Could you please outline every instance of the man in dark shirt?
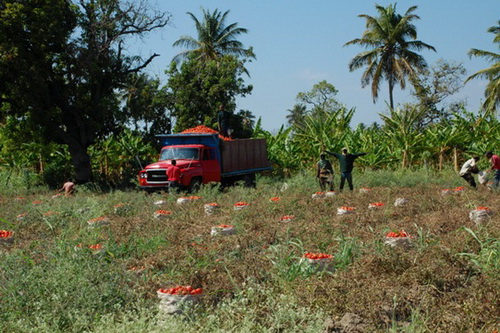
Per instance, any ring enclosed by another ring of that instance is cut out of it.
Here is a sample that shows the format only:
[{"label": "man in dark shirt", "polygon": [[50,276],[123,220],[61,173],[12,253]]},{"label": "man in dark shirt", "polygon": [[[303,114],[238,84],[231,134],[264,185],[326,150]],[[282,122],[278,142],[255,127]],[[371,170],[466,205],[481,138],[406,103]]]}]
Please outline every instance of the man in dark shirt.
[{"label": "man in dark shirt", "polygon": [[331,192],[334,188],[333,176],[334,172],[331,162],[326,158],[326,153],[320,153],[320,159],[317,164],[317,173],[316,177],[318,178],[320,185],[321,190],[324,191],[328,185]]},{"label": "man in dark shirt", "polygon": [[170,190],[176,188],[177,192],[180,187],[181,174],[180,169],[176,164],[176,160],[172,160],[171,162],[171,166],[167,169],[166,173],[168,178]]},{"label": "man in dark shirt", "polygon": [[349,187],[351,191],[353,190],[352,173],[354,160],[359,157],[368,154],[366,153],[358,153],[352,154],[348,153],[348,148],[342,148],[342,154],[334,153],[327,151],[326,152],[334,156],[339,160],[341,176],[340,191],[342,191],[346,180],[348,181]]},{"label": "man in dark shirt", "polygon": [[219,108],[219,112],[217,118],[219,129],[219,134],[225,137],[229,137],[229,131],[231,114],[229,112],[225,110],[223,105],[222,104]]}]

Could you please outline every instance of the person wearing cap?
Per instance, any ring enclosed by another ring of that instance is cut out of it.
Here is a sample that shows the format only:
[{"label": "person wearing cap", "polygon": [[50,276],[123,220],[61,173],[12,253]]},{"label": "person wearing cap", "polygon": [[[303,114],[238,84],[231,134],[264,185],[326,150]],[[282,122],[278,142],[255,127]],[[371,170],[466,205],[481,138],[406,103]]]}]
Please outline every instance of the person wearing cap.
[{"label": "person wearing cap", "polygon": [[341,176],[340,186],[339,190],[342,191],[346,180],[347,180],[349,187],[351,191],[354,189],[353,184],[352,177],[352,173],[354,162],[358,157],[366,155],[368,153],[356,153],[352,154],[348,153],[348,149],[345,147],[341,149],[342,153],[340,154],[327,151],[325,152],[336,157],[339,161]]},{"label": "person wearing cap", "polygon": [[492,152],[493,151],[488,151],[485,155],[489,160],[491,164],[491,169],[494,173],[493,186],[491,187],[497,189],[499,188],[500,178],[500,157]]},{"label": "person wearing cap", "polygon": [[475,174],[479,173],[479,170],[477,166],[477,162],[479,161],[480,157],[478,156],[474,156],[474,157],[466,161],[463,165],[460,171],[460,176],[466,180],[473,188],[477,188],[477,187],[473,174],[474,172]]},{"label": "person wearing cap", "polygon": [[332,191],[334,190],[334,186],[333,177],[334,173],[332,164],[331,164],[330,160],[326,159],[326,153],[320,153],[320,159],[317,164],[317,172],[316,177],[317,177],[322,191],[325,191],[328,185],[329,190]]}]

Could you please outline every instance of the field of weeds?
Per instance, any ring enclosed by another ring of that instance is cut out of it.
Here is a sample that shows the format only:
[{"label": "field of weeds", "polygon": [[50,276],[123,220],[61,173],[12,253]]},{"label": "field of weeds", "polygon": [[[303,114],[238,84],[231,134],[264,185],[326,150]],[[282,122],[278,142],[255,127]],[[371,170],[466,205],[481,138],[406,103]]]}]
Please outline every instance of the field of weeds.
[{"label": "field of weeds", "polygon": [[[233,187],[222,192],[217,188],[205,187],[197,195],[202,198],[181,205],[177,204],[178,195],[159,194],[151,195],[133,191],[104,193],[82,189],[73,197],[56,196],[45,189],[16,191],[5,187],[0,202],[0,229],[12,232],[13,243],[0,243],[0,331],[5,332],[329,332],[493,332],[500,328],[500,241],[500,196],[483,188],[477,191],[468,189],[443,196],[442,189],[464,185],[458,177],[420,174],[398,179],[376,174],[355,175],[355,182],[370,190],[348,192],[313,200],[312,195],[318,188],[310,176],[297,176],[284,182],[261,178],[256,189]],[[204,290],[199,302],[176,316],[159,315],[157,289],[187,284]],[[314,269],[304,258],[304,253],[320,253],[334,255],[328,270]],[[409,246],[393,247],[385,244],[386,233],[403,231],[411,236]],[[478,225],[469,219],[469,213],[479,206],[488,207],[496,213]],[[233,235],[211,235],[212,226],[231,225],[236,229]],[[213,215],[206,215],[204,208],[205,203],[218,203],[221,209]],[[337,215],[338,207],[355,207],[353,214]],[[100,217],[109,224],[90,227],[88,221]],[[397,198],[409,199],[405,206],[393,206]],[[244,209],[236,210],[232,207],[238,202],[249,203]],[[154,217],[158,210],[172,212],[164,217]],[[369,203],[384,203],[380,207],[369,209]],[[283,221],[283,216],[293,216],[292,221]]]}]

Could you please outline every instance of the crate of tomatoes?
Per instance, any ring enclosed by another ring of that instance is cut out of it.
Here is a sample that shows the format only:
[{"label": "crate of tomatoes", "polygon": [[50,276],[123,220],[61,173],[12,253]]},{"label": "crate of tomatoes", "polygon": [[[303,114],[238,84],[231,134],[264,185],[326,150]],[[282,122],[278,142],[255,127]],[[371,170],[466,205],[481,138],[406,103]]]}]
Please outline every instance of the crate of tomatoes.
[{"label": "crate of tomatoes", "polygon": [[174,287],[165,289],[160,288],[157,292],[157,295],[160,300],[159,308],[161,313],[170,315],[175,314],[182,314],[184,310],[192,306],[198,302],[203,293],[203,288],[194,288],[189,285],[183,286],[179,285]]}]

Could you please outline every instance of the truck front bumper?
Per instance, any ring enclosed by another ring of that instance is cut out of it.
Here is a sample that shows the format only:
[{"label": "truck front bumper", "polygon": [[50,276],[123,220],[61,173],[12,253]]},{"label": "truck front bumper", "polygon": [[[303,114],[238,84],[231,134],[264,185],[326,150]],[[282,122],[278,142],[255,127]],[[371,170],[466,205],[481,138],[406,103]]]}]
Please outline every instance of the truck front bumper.
[{"label": "truck front bumper", "polygon": [[159,186],[138,186],[139,189],[142,190],[149,192],[163,191],[167,191],[168,193],[169,186],[167,185],[163,185]]}]

